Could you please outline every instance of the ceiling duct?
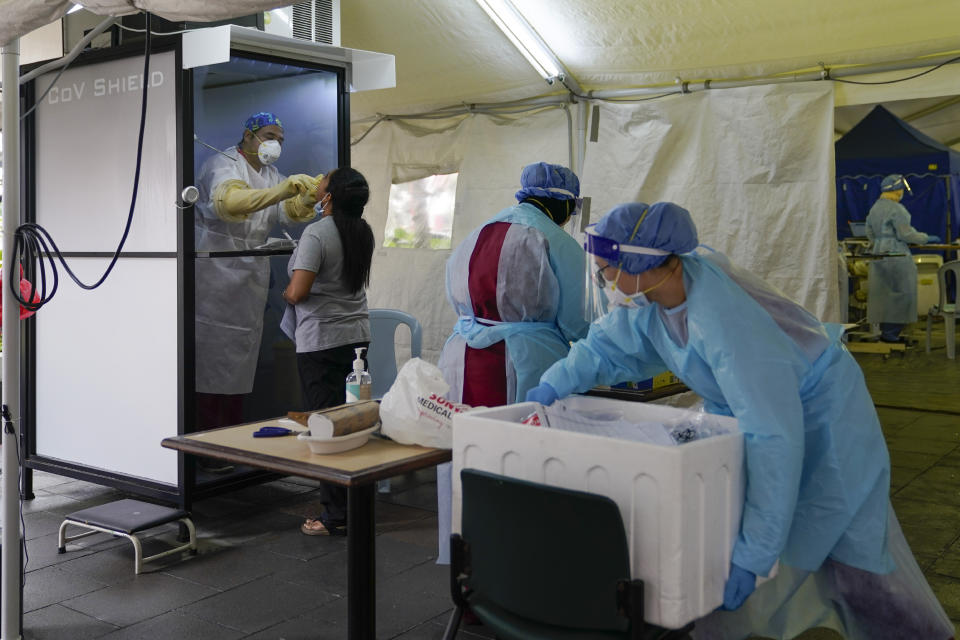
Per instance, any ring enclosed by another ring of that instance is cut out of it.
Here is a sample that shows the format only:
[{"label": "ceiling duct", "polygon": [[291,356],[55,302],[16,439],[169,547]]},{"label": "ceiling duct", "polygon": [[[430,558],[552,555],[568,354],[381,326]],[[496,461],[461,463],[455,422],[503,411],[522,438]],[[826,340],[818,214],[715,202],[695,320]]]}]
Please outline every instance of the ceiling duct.
[{"label": "ceiling duct", "polygon": [[340,0],[307,0],[302,2],[292,5],[292,37],[330,45],[340,46]]}]

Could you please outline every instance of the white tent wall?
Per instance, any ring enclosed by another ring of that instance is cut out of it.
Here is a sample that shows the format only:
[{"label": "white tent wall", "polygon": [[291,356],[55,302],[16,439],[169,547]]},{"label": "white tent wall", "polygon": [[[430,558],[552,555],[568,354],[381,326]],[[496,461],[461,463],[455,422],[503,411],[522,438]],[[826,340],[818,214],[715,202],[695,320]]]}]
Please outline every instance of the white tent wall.
[{"label": "white tent wall", "polygon": [[833,96],[831,83],[817,82],[714,90],[637,104],[600,104],[598,141],[588,143],[582,189],[593,198],[591,209],[594,222],[615,204],[632,201],[673,201],[689,209],[698,227],[701,242],[728,255],[732,260],[770,282],[823,320],[840,321],[837,275],[833,133]]},{"label": "white tent wall", "polygon": [[[618,202],[672,200],[690,209],[699,227],[702,241],[732,257],[738,264],[765,278],[824,320],[839,320],[837,281],[833,153],[833,97],[831,83],[803,83],[710,91],[647,103],[599,104],[599,140],[588,143],[581,192],[592,197],[593,222]],[[564,111],[553,109],[511,119],[475,114],[458,121],[385,121],[352,149],[352,165],[368,177],[372,195],[366,213],[377,240],[368,299],[371,307],[400,308],[418,317],[424,328],[423,357],[434,362],[456,319],[445,296],[445,263],[451,251],[382,248],[390,184],[404,168],[418,167],[427,172],[459,169],[452,247],[457,245],[476,227],[513,202],[522,165],[541,160],[567,165],[568,125]]]},{"label": "white tent wall", "polygon": [[373,261],[368,300],[370,308],[397,308],[414,315],[423,325],[423,358],[435,363],[456,319],[446,297],[445,266],[451,250],[383,248],[383,239],[389,193],[395,175],[406,173],[402,179],[413,179],[413,167],[438,173],[459,171],[453,229],[452,247],[456,247],[472,230],[504,208],[516,203],[514,194],[519,187],[520,171],[524,165],[542,160],[567,165],[568,161],[568,120],[562,109],[552,108],[519,117],[494,116],[478,114],[442,121],[385,122],[351,150],[352,166],[364,174],[370,184],[371,198],[364,215],[373,228],[377,245]]}]

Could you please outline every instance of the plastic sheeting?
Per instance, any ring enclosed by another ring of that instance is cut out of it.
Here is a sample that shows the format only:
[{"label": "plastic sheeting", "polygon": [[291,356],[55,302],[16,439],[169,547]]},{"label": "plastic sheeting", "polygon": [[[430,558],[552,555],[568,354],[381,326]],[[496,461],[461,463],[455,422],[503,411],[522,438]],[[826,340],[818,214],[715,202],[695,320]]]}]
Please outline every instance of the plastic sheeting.
[{"label": "plastic sheeting", "polygon": [[782,564],[776,577],[760,585],[741,608],[732,612],[717,611],[697,621],[692,635],[695,640],[743,640],[760,636],[780,640],[796,638],[806,630],[818,627],[833,629],[849,640],[903,640],[908,639],[953,640],[954,626],[933,592],[911,551],[891,505],[889,509],[888,544],[897,569],[886,575],[875,574],[844,565],[829,559],[815,572],[802,571]]},{"label": "plastic sheeting", "polygon": [[825,83],[800,83],[711,91],[637,104],[601,104],[598,141],[588,144],[581,192],[592,197],[591,212],[593,222],[617,203],[632,201],[673,201],[688,209],[698,226],[700,241],[729,256],[733,261],[766,280],[826,322],[840,320],[839,296],[836,287],[836,250],[832,87]]},{"label": "plastic sheeting", "polygon": [[[743,266],[771,282],[825,321],[839,320],[833,162],[832,89],[826,82],[719,90],[649,103],[600,105],[598,142],[588,143],[582,182],[582,195],[591,196],[594,222],[617,202],[671,200],[689,208],[700,229],[701,241],[723,252]],[[365,214],[377,237],[368,301],[371,307],[399,308],[414,314],[424,326],[423,358],[434,362],[456,319],[444,295],[444,266],[450,251],[382,248],[390,184],[406,172],[394,166],[460,168],[452,243],[454,247],[476,227],[513,201],[522,166],[535,160],[567,164],[567,121],[564,112],[554,109],[514,118],[481,115],[424,123],[383,122],[352,150],[352,164],[367,176],[372,196]]]}]

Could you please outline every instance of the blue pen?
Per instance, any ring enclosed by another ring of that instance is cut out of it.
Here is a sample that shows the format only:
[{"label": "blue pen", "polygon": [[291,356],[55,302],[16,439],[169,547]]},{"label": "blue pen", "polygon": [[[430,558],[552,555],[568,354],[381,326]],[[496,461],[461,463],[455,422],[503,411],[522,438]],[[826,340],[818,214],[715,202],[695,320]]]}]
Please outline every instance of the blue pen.
[{"label": "blue pen", "polygon": [[285,427],[271,426],[266,426],[260,428],[252,434],[254,438],[267,437],[272,437],[285,436],[294,433],[294,431]]}]

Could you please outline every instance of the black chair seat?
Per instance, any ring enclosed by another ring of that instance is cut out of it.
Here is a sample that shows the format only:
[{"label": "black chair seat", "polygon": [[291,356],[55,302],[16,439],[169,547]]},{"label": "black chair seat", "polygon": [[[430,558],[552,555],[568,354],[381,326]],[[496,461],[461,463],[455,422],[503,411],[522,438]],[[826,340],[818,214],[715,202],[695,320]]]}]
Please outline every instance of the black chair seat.
[{"label": "black chair seat", "polygon": [[131,534],[189,517],[185,511],[130,499],[123,499],[117,501],[85,509],[68,514],[65,518],[78,523],[93,525],[123,533]]}]

